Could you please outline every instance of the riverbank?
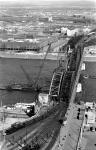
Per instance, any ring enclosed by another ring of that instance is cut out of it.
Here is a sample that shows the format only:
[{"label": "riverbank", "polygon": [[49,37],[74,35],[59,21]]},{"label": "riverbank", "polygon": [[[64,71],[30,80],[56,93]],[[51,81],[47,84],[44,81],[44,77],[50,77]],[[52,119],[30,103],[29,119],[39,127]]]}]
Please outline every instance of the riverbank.
[{"label": "riverbank", "polygon": [[[30,59],[44,59],[44,58],[46,54],[46,52],[42,53],[38,53],[29,51],[17,53],[18,52],[9,51],[5,51],[7,52],[0,51],[0,57],[5,58],[15,58]],[[61,56],[64,60],[65,56],[64,53],[58,53],[60,54],[56,53],[48,53],[46,59],[53,60],[57,60],[61,58]]]},{"label": "riverbank", "polygon": [[[40,60],[44,59],[44,58],[46,54],[45,52],[43,53],[31,52],[33,51],[19,52],[21,53],[9,51],[4,52],[0,51],[0,57],[3,58],[13,58],[28,59],[42,59]],[[60,58],[65,59],[65,54],[63,53],[48,53],[46,59],[49,60],[59,60]],[[85,54],[84,57],[83,61],[88,62],[96,62],[96,54],[91,55],[93,54]]]}]

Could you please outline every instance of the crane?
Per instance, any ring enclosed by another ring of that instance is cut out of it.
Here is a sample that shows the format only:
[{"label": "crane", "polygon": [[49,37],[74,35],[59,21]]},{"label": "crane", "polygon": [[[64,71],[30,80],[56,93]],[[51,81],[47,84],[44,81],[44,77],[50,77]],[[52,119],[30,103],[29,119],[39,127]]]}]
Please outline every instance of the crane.
[{"label": "crane", "polygon": [[[43,59],[42,60],[41,64],[36,77],[35,81],[32,80],[32,77],[31,79],[28,73],[23,66],[24,65],[20,65],[20,67],[25,75],[28,81],[28,84],[23,84],[25,85],[20,84],[8,85],[5,87],[5,90],[12,91],[17,90],[26,92],[26,91],[30,92],[34,91],[38,92],[42,91],[43,88],[45,88],[46,90],[47,86],[40,87],[42,86],[38,84],[40,83],[39,82],[42,71],[45,63],[45,61],[49,52],[51,51],[51,45],[53,42],[52,40],[50,43],[49,41],[47,45],[48,47],[45,54]],[[4,91],[4,88],[3,89]]]},{"label": "crane", "polygon": [[33,86],[34,82],[32,81],[32,77],[31,79],[29,75],[22,65],[20,65],[20,67],[25,75],[28,81],[28,85]]},{"label": "crane", "polygon": [[40,78],[41,73],[43,69],[46,58],[51,48],[51,43],[48,43],[48,48],[45,55],[43,61],[42,59],[42,64],[41,65],[38,73],[35,81],[35,86],[39,85],[38,84],[38,82]]},{"label": "crane", "polygon": [[51,48],[51,43],[48,43],[48,48],[45,55],[43,60],[42,61],[41,66],[40,64],[40,68],[37,75],[35,82],[33,81],[32,80],[29,75],[26,71],[22,65],[20,65],[20,67],[24,73],[28,81],[28,85],[27,86],[31,88],[32,88],[33,92],[34,91],[40,92],[42,88],[41,85],[40,87],[38,83],[43,69],[44,65],[47,55]]}]

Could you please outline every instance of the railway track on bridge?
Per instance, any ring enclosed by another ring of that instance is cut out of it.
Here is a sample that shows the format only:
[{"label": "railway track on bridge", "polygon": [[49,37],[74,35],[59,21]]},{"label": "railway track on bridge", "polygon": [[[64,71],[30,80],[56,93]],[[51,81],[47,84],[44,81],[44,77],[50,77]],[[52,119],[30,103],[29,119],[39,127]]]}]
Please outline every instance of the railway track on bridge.
[{"label": "railway track on bridge", "polygon": [[[14,150],[12,149],[16,150],[21,149],[23,150],[28,144],[29,146],[30,144],[31,148],[37,146],[35,145],[39,145],[40,149],[41,149],[45,146],[46,148],[51,145],[50,144],[50,142],[52,146],[53,141],[56,140],[55,135],[58,134],[61,126],[58,120],[59,120],[62,112],[63,112],[63,116],[65,115],[66,109],[66,104],[62,102],[58,108],[58,110],[47,118],[41,121],[34,125],[30,126],[30,130],[26,129],[22,129],[21,131],[19,130],[16,134],[16,132],[12,134],[6,136],[6,138],[8,150]],[[23,134],[20,135],[20,133],[23,133]],[[26,131],[28,132],[26,135]],[[22,132],[25,132],[25,135],[24,133]],[[20,136],[18,136],[19,133]],[[26,144],[25,142],[26,140]],[[26,146],[24,146],[25,144]]]}]

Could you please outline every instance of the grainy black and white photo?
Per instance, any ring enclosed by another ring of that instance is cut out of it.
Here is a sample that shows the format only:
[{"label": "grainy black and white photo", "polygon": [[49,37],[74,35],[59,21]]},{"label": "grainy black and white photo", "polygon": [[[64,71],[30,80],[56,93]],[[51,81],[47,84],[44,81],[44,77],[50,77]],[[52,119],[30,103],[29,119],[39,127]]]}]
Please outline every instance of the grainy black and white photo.
[{"label": "grainy black and white photo", "polygon": [[96,150],[96,0],[0,0],[0,150]]}]

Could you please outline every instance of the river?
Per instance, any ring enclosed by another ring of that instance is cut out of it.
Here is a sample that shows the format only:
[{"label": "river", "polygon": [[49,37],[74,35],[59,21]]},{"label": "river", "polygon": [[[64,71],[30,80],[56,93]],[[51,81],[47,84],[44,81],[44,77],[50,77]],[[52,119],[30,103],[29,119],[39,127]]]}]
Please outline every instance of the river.
[{"label": "river", "polygon": [[[29,82],[27,78],[25,73],[23,71],[21,66],[22,66],[30,77],[31,79],[31,81],[35,81],[37,77],[40,67],[42,63],[42,60],[33,59],[20,59],[16,58],[12,59],[8,58],[0,58],[0,85],[7,85],[15,83],[27,83]],[[14,104],[18,102],[33,102],[37,94],[33,92],[23,92],[15,91],[11,92],[5,91],[0,90],[0,101],[2,101],[3,105],[10,104]],[[47,88],[49,89],[52,76],[54,68],[55,68],[58,66],[58,62],[53,60],[46,60],[44,64],[44,66],[40,76],[39,85],[43,87],[44,88],[47,84]],[[85,79],[84,78],[83,86],[84,90],[83,91],[83,100],[86,101],[96,101],[96,79],[92,79],[89,78]],[[86,64],[86,69],[84,72],[85,74],[92,75],[96,75],[96,62],[85,62]]]},{"label": "river", "polygon": [[[0,85],[7,85],[15,83],[27,83],[31,82],[36,81],[41,64],[42,64],[42,60],[34,59],[27,59],[9,58],[0,58]],[[15,91],[11,92],[5,91],[0,90],[0,101],[2,101],[3,105],[10,104],[14,104],[18,102],[33,102],[36,95],[36,93],[32,92],[20,92]],[[46,60],[44,64],[44,66],[39,77],[39,81],[38,84],[44,88],[46,85],[48,90],[49,89],[52,76],[54,68],[56,68],[58,64],[58,62],[53,60]],[[29,77],[31,81],[28,81],[26,74],[27,73]],[[24,69],[26,73],[25,74],[21,67],[22,65]]]}]

